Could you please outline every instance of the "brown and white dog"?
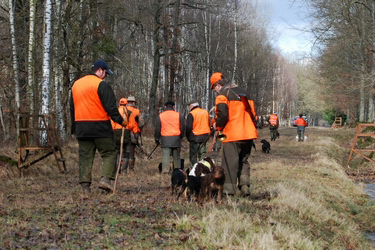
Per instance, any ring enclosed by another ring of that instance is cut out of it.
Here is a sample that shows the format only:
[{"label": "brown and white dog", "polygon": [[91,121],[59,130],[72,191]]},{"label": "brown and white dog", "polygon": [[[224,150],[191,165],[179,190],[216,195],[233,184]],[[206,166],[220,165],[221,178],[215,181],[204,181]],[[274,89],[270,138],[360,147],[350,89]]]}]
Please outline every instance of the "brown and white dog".
[{"label": "brown and white dog", "polygon": [[204,175],[211,173],[211,169],[213,169],[215,165],[214,164],[214,160],[209,157],[205,157],[203,160],[198,162],[199,163],[194,164],[193,168],[190,170],[188,178],[188,200],[190,200],[191,196],[192,195],[193,195],[198,199],[199,193],[200,195],[201,184],[201,180]]},{"label": "brown and white dog", "polygon": [[209,203],[213,197],[217,198],[216,201],[220,203],[221,203],[223,195],[223,188],[225,180],[225,169],[220,166],[214,166],[210,173],[202,177],[201,183],[201,187],[198,202],[202,203],[205,199],[207,196]]}]

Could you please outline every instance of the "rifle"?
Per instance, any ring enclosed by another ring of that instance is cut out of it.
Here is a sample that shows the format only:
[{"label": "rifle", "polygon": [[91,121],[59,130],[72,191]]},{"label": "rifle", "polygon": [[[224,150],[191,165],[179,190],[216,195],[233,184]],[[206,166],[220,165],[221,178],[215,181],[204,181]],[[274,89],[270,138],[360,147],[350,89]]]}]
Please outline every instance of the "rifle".
[{"label": "rifle", "polygon": [[151,156],[156,149],[160,144],[161,143],[157,143],[157,145],[155,147],[148,156],[147,159],[148,160],[149,160]]}]

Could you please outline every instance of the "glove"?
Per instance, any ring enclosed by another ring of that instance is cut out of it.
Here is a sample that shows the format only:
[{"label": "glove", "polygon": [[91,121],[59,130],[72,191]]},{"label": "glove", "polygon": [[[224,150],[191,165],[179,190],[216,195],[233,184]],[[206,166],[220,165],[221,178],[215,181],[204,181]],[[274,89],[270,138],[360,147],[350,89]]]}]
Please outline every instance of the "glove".
[{"label": "glove", "polygon": [[160,143],[160,141],[159,140],[155,140],[156,145],[159,145]]}]

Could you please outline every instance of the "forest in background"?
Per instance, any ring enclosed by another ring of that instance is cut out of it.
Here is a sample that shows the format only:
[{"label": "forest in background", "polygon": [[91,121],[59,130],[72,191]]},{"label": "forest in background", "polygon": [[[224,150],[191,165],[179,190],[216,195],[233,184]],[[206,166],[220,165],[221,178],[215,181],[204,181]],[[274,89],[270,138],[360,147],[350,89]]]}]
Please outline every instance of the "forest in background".
[{"label": "forest in background", "polygon": [[305,113],[313,126],[328,111],[335,115],[345,115],[349,122],[374,122],[373,77],[373,56],[375,40],[374,1],[353,1],[291,0],[291,4],[307,4],[310,10],[309,27],[314,36],[314,52],[306,57],[285,58],[274,44],[278,36],[268,22],[270,9],[254,0],[40,0],[0,0],[0,63],[2,70],[0,101],[1,138],[15,138],[17,115],[23,112],[34,114],[55,113],[58,132],[64,139],[70,130],[68,101],[71,87],[75,80],[87,73],[94,61],[100,59],[106,60],[115,74],[105,79],[110,82],[118,99],[132,95],[136,97],[140,109],[151,126],[166,100],[171,99],[176,102],[176,110],[187,114],[187,103],[192,99],[199,99],[203,108],[210,109],[213,105],[215,95],[209,88],[209,77],[214,72],[221,72],[234,82],[248,91],[255,102],[258,116],[278,112],[282,125],[289,125],[291,118],[300,113]]}]

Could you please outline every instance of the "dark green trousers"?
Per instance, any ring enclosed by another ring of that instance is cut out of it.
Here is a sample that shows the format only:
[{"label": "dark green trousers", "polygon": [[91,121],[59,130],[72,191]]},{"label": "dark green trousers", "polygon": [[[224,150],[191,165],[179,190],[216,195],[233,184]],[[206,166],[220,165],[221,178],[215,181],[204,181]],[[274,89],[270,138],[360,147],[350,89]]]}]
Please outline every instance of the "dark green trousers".
[{"label": "dark green trousers", "polygon": [[107,177],[111,179],[115,179],[116,169],[116,156],[117,152],[115,142],[113,138],[78,138],[79,148],[79,182],[81,183],[85,182],[92,183],[92,169],[96,151],[97,149],[102,159],[101,177]]},{"label": "dark green trousers", "polygon": [[[199,142],[201,143],[195,142],[190,142],[189,157],[189,159],[192,167],[199,159],[200,161],[205,154],[206,152],[206,142]],[[199,149],[199,153],[198,151]]]},{"label": "dark green trousers", "polygon": [[251,153],[252,144],[252,140],[245,140],[247,141],[229,142],[223,143],[222,166],[225,170],[225,174],[224,193],[232,194],[236,194],[237,191],[239,191],[239,186],[245,185],[250,186],[250,165],[248,159]]},{"label": "dark green trousers", "polygon": [[162,173],[168,173],[169,171],[169,167],[170,159],[171,155],[173,157],[174,167],[175,168],[179,168],[181,167],[180,154],[180,149],[178,148],[162,148]]}]

